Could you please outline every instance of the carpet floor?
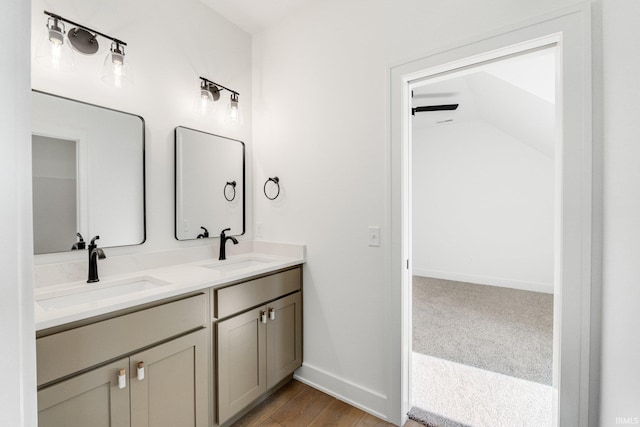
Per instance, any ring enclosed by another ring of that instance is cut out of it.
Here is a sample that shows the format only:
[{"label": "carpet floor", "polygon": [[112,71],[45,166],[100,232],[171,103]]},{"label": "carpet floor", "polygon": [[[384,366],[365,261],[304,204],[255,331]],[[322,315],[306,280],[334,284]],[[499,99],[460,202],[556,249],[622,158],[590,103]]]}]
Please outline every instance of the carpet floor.
[{"label": "carpet floor", "polygon": [[426,426],[437,427],[552,427],[552,387],[550,386],[464,365],[414,352],[412,363],[412,393],[414,406],[409,414],[410,418]]},{"label": "carpet floor", "polygon": [[551,425],[553,310],[553,295],[512,289],[413,276],[413,321],[412,408],[408,417],[430,427],[501,426],[539,427]]},{"label": "carpet floor", "polygon": [[531,381],[550,385],[552,380],[553,295],[543,293],[413,276],[413,351],[427,355]]}]

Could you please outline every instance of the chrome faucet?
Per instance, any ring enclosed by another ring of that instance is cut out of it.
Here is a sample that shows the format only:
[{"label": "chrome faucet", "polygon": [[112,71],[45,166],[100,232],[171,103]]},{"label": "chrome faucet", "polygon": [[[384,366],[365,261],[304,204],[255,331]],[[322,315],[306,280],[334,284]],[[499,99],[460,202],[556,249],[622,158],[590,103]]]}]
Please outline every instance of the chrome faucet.
[{"label": "chrome faucet", "polygon": [[97,243],[94,242],[99,239],[99,236],[95,236],[91,241],[88,247],[88,257],[89,261],[88,274],[88,278],[87,283],[94,283],[99,281],[98,272],[97,260],[107,258],[103,250],[97,247]]},{"label": "chrome faucet", "polygon": [[238,244],[238,240],[235,237],[231,236],[226,236],[224,232],[232,230],[230,228],[226,228],[224,229],[223,229],[220,235],[220,245],[219,260],[225,260],[226,258],[226,242],[227,240],[231,240],[234,244]]}]

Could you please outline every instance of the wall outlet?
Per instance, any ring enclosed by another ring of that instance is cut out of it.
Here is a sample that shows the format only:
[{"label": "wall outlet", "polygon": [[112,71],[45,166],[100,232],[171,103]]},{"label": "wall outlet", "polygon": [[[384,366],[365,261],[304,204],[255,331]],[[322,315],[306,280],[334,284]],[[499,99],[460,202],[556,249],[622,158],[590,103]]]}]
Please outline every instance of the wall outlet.
[{"label": "wall outlet", "polygon": [[263,223],[261,222],[257,222],[256,225],[256,233],[255,231],[256,237],[263,237]]},{"label": "wall outlet", "polygon": [[369,226],[368,229],[369,234],[368,243],[369,246],[378,247],[380,246],[380,227],[378,226]]}]

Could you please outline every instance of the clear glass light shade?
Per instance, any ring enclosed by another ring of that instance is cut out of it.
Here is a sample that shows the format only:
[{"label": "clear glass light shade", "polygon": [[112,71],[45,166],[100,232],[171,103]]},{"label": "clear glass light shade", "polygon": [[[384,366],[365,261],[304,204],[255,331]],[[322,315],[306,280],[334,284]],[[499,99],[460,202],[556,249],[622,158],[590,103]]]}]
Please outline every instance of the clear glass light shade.
[{"label": "clear glass light shade", "polygon": [[65,37],[64,33],[64,29],[57,26],[48,25],[44,33],[36,51],[36,62],[48,68],[58,71],[68,72],[75,69],[74,55],[69,42]]},{"label": "clear glass light shade", "polygon": [[202,115],[206,115],[215,112],[215,101],[218,101],[220,97],[220,89],[211,82],[202,79],[199,91],[194,102],[194,111]]},{"label": "clear glass light shade", "polygon": [[202,115],[206,115],[211,113],[215,111],[215,107],[213,95],[210,91],[205,88],[200,88],[195,98],[194,103],[194,112]]},{"label": "clear glass light shade", "polygon": [[235,125],[242,124],[243,118],[242,111],[239,104],[237,95],[231,95],[231,99],[227,107],[226,116],[226,120],[230,123]]},{"label": "clear glass light shade", "polygon": [[119,88],[123,88],[133,86],[133,73],[130,66],[129,61],[125,59],[124,51],[117,45],[112,45],[112,48],[105,58],[102,73],[102,81],[107,84]]}]

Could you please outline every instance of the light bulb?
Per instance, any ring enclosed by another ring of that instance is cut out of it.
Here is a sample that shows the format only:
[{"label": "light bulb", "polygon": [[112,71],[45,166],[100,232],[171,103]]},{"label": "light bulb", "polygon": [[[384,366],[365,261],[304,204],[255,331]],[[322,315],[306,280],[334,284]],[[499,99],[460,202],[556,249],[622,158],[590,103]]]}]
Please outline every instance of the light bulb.
[{"label": "light bulb", "polygon": [[61,29],[56,29],[50,28],[48,31],[48,36],[49,40],[53,45],[58,46],[62,45],[64,41],[64,35],[62,31],[59,30]]},{"label": "light bulb", "polygon": [[75,67],[73,53],[69,43],[65,43],[64,37],[66,32],[64,24],[57,19],[50,17],[47,21],[47,28],[41,40],[36,53],[36,62],[57,71],[72,71]]},{"label": "light bulb", "polygon": [[238,94],[234,92],[231,95],[230,101],[227,107],[227,113],[226,117],[228,121],[232,124],[242,124],[242,112],[239,105]]},{"label": "light bulb", "polygon": [[208,82],[203,80],[202,82],[194,104],[194,111],[199,114],[204,115],[211,113],[215,111],[215,104],[214,102],[218,100],[220,96],[220,93],[218,87]]},{"label": "light bulb", "polygon": [[238,119],[238,109],[237,105],[233,106],[233,104],[230,108],[230,119],[233,121],[237,121]]},{"label": "light bulb", "polygon": [[107,55],[104,62],[102,74],[102,81],[117,88],[129,87],[133,85],[133,74],[128,61],[125,61],[124,47],[119,42],[113,42],[110,51]]}]

